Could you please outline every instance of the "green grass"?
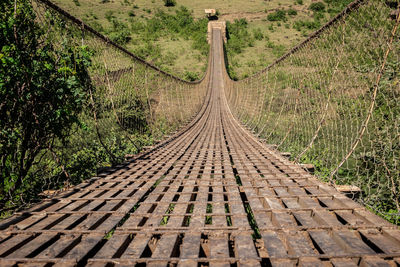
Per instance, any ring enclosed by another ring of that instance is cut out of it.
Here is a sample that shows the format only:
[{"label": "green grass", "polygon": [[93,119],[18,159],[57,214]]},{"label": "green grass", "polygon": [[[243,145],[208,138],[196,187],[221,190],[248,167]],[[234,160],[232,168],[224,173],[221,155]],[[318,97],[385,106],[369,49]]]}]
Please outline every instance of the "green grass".
[{"label": "green grass", "polygon": [[[184,34],[162,30],[149,33],[147,29],[152,27],[149,22],[160,11],[173,16],[183,5],[190,10],[195,20],[204,19],[204,8],[214,8],[219,11],[221,20],[226,20],[233,23],[238,18],[245,18],[247,22],[247,29],[251,36],[250,42],[237,52],[231,52],[228,44],[228,60],[233,78],[244,78],[264,68],[292,47],[303,40],[331,17],[339,12],[349,0],[343,0],[333,3],[329,0],[325,0],[325,12],[314,12],[310,10],[311,0],[296,1],[292,0],[273,0],[269,1],[259,0],[248,2],[243,8],[243,1],[208,0],[202,1],[178,0],[175,6],[166,7],[163,0],[127,0],[101,1],[79,0],[79,7],[76,0],[53,0],[60,6],[114,40],[123,44],[131,51],[163,69],[184,78],[191,79],[201,77],[206,70],[207,62],[207,55],[203,52],[204,46],[205,38],[201,39],[195,37],[205,33],[206,29],[196,30],[196,34]],[[272,21],[268,20],[269,16],[276,14],[278,10],[285,13],[284,20],[280,19]]]}]

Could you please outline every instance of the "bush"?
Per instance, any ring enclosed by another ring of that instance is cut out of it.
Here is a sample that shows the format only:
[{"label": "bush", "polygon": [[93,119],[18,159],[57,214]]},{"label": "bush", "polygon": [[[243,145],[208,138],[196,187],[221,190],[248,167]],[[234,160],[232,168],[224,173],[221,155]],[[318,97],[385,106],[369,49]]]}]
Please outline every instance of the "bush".
[{"label": "bush", "polygon": [[199,74],[195,72],[186,71],[184,75],[184,77],[186,80],[193,81],[199,80],[200,78]]},{"label": "bush", "polygon": [[227,46],[229,52],[234,54],[238,54],[242,52],[243,49],[254,44],[254,40],[249,32],[248,33],[247,26],[248,24],[246,19],[241,19],[239,20],[235,20],[234,23],[227,22],[227,35],[228,39]]},{"label": "bush", "polygon": [[171,7],[176,5],[176,0],[164,0],[164,5],[167,7]]},{"label": "bush", "polygon": [[105,17],[107,20],[107,21],[111,22],[113,18],[114,20],[115,16],[113,15],[113,11],[109,10],[107,12],[106,10]]},{"label": "bush", "polygon": [[300,5],[303,5],[303,0],[296,0],[296,3]]},{"label": "bush", "polygon": [[270,21],[285,21],[287,20],[286,16],[286,12],[283,10],[276,10],[276,11],[268,15],[267,18]]},{"label": "bush", "polygon": [[302,28],[305,28],[309,30],[315,30],[321,27],[321,25],[319,21],[315,21],[302,20],[298,21],[295,21],[293,27],[294,28],[299,31],[302,31]]},{"label": "bush", "polygon": [[[0,207],[8,207],[20,204],[28,193],[35,185],[30,172],[33,165],[40,161],[37,157],[44,149],[48,149],[55,140],[63,140],[69,135],[71,127],[79,121],[78,116],[86,101],[87,92],[91,87],[87,69],[90,65],[90,53],[87,48],[71,43],[67,39],[55,48],[52,44],[52,38],[47,35],[48,29],[41,28],[35,21],[35,15],[29,1],[21,0],[16,0],[16,9],[14,13],[14,1],[5,1],[0,4],[0,44],[1,48],[0,85]],[[61,22],[53,19],[52,26],[62,28]]]},{"label": "bush", "polygon": [[310,4],[309,9],[315,12],[320,12],[325,10],[325,5],[321,2],[317,2]]},{"label": "bush", "polygon": [[258,40],[262,40],[264,37],[263,33],[262,33],[261,29],[258,28],[254,30],[253,29],[253,33],[254,39]]},{"label": "bush", "polygon": [[115,42],[121,45],[123,45],[130,41],[131,39],[131,34],[129,28],[125,23],[121,22],[116,19],[112,19],[112,28],[109,32],[108,34],[110,39]]},{"label": "bush", "polygon": [[297,11],[294,9],[289,9],[287,13],[288,13],[288,15],[292,16],[296,16],[297,15]]}]

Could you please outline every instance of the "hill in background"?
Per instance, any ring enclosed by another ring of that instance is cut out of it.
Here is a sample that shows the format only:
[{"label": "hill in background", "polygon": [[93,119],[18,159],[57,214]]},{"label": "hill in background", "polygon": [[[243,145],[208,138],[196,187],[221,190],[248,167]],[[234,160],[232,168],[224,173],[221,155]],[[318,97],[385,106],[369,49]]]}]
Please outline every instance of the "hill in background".
[{"label": "hill in background", "polygon": [[167,71],[189,80],[194,80],[200,78],[206,70],[206,61],[209,47],[206,43],[207,20],[204,13],[204,8],[217,8],[220,20],[227,20],[229,38],[226,46],[228,58],[230,76],[235,79],[240,79],[248,76],[267,66],[309,35],[342,10],[352,0],[326,0],[322,1],[300,0],[255,0],[246,2],[239,0],[206,0],[202,1],[182,0],[171,1],[173,5],[166,7],[164,0],[53,0],[57,4],[113,40],[139,56]]}]

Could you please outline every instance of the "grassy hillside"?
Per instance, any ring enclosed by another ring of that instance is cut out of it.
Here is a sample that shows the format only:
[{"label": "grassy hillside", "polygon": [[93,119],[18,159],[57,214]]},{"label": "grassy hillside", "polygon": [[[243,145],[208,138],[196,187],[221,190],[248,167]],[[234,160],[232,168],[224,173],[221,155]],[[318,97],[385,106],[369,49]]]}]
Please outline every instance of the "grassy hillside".
[{"label": "grassy hillside", "polygon": [[[206,23],[204,8],[217,8],[221,20],[227,20],[230,36],[227,47],[231,78],[241,79],[267,66],[293,46],[303,40],[309,34],[317,29],[330,18],[340,12],[351,0],[346,0],[317,2],[310,0],[255,0],[246,2],[235,0],[231,1],[219,0],[192,1],[188,0],[176,0],[176,6],[165,7],[164,0],[53,0],[59,5],[76,16],[83,19],[87,23],[135,53],[165,70],[187,79],[194,79],[201,77],[206,67],[207,47],[205,43]],[[185,15],[192,25],[188,28],[179,26],[186,25]]]}]

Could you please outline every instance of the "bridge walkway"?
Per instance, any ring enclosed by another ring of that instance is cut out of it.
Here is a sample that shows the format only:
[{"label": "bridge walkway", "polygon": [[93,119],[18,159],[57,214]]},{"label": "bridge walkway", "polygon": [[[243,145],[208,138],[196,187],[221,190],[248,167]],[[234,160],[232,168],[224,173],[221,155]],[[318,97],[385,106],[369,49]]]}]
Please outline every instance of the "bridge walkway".
[{"label": "bridge walkway", "polygon": [[224,65],[221,30],[214,27],[212,36],[211,79],[208,95],[201,111],[183,130],[127,163],[108,170],[102,174],[14,216],[0,223],[0,266],[39,266],[143,266],[360,266],[400,266],[400,232],[398,228],[372,213],[326,184],[322,183],[298,165],[294,164],[261,143],[239,124],[231,114],[224,95]]}]

